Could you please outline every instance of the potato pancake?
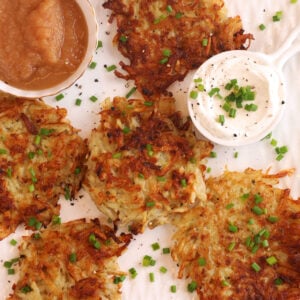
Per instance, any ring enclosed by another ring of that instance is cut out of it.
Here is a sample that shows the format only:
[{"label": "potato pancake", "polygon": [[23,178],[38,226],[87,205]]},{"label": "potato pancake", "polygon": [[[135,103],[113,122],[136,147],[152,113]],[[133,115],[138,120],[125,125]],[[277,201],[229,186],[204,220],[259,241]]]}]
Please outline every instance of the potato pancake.
[{"label": "potato pancake", "polygon": [[47,225],[51,220],[53,215],[59,215],[59,207],[57,203],[61,194],[65,194],[66,198],[70,199],[80,187],[84,171],[83,165],[86,157],[87,151],[86,143],[79,137],[78,132],[64,119],[67,113],[65,109],[55,108],[48,106],[39,100],[33,100],[19,99],[1,95],[0,100],[0,217],[0,240],[14,231],[19,224],[23,222],[28,226],[33,216],[41,224]]},{"label": "potato pancake", "polygon": [[211,178],[206,181],[207,186],[208,200],[207,205],[188,212],[184,218],[180,217],[178,224],[179,228],[174,237],[175,244],[172,250],[172,256],[180,265],[179,278],[186,274],[192,281],[188,288],[192,290],[196,289],[200,299],[299,299],[300,291],[300,201],[292,200],[287,189],[280,189],[273,186],[278,183],[280,177],[287,175],[288,171],[272,175],[265,174],[248,168],[244,173],[228,172],[217,178]]},{"label": "potato pancake", "polygon": [[115,74],[119,77],[128,80],[134,80],[137,88],[143,95],[149,97],[157,94],[166,93],[166,89],[174,82],[183,80],[189,70],[196,69],[211,56],[227,50],[244,49],[248,47],[247,42],[254,38],[249,34],[244,34],[240,17],[227,18],[223,0],[196,0],[190,1],[182,0],[178,1],[168,0],[107,0],[103,6],[112,11],[111,19],[116,18],[118,30],[114,40],[123,56],[130,60],[128,65],[121,60],[120,64],[125,73],[116,70]]},{"label": "potato pancake", "polygon": [[210,154],[212,147],[210,142],[197,140],[192,130],[190,119],[184,120],[175,109],[175,100],[169,97],[151,102],[137,99],[128,100],[116,96],[101,113],[100,127],[94,129],[88,142],[90,154],[87,166],[87,172],[83,184],[100,210],[115,222],[120,220],[119,224],[129,226],[132,232],[136,234],[144,231],[145,226],[152,228],[158,225],[170,222],[173,214],[185,212],[206,199],[205,188],[202,175],[203,167],[201,161]]},{"label": "potato pancake", "polygon": [[82,220],[75,220],[67,223],[52,225],[38,233],[25,237],[20,247],[20,277],[17,283],[13,287],[14,292],[9,299],[12,300],[22,299],[31,300],[41,299],[46,300],[61,299],[68,300],[82,299],[86,300],[99,299],[120,299],[120,289],[124,274],[119,269],[117,262],[117,258],[125,249],[131,238],[129,234],[118,237],[115,234],[109,227],[101,225],[96,220],[89,222]]}]

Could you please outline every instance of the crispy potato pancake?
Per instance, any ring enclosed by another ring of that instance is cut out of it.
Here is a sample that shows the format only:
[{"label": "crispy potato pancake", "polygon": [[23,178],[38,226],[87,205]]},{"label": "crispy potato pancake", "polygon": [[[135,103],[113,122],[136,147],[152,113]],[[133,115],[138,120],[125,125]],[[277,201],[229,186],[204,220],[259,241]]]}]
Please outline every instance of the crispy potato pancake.
[{"label": "crispy potato pancake", "polygon": [[131,238],[130,234],[124,234],[118,237],[115,234],[109,227],[102,225],[97,221],[86,222],[85,220],[77,220],[62,224],[52,225],[38,233],[25,237],[20,247],[20,277],[17,283],[13,287],[14,293],[10,296],[10,300],[24,299],[29,300],[37,299],[50,300],[56,299],[69,300],[120,299],[120,290],[121,284],[119,279],[123,274],[119,269],[117,262],[117,258],[126,248]]},{"label": "crispy potato pancake", "polygon": [[107,0],[103,6],[112,11],[111,19],[116,18],[118,30],[114,40],[123,56],[130,60],[128,65],[121,60],[120,64],[125,73],[116,70],[115,74],[119,77],[128,80],[133,79],[138,89],[143,95],[148,97],[158,94],[165,93],[167,88],[174,82],[183,80],[189,70],[196,69],[211,56],[227,50],[244,49],[248,47],[247,42],[254,38],[249,34],[244,34],[240,17],[227,18],[223,0],[198,0],[190,1],[182,0],[178,1],[162,0]]},{"label": "crispy potato pancake", "polygon": [[169,222],[173,214],[185,212],[206,199],[205,188],[202,175],[203,167],[201,163],[202,159],[208,156],[212,148],[211,143],[197,140],[192,130],[190,120],[184,120],[179,113],[175,111],[175,99],[167,98],[151,102],[138,99],[127,100],[123,98],[116,97],[101,113],[100,126],[92,132],[89,142],[90,155],[88,160],[87,171],[83,184],[100,210],[115,222],[119,220],[121,225],[130,226],[131,231],[136,234],[142,232],[147,225],[151,228]]},{"label": "crispy potato pancake", "polygon": [[299,299],[300,291],[300,201],[295,201],[290,198],[288,190],[273,187],[278,183],[279,178],[286,175],[288,171],[273,175],[264,174],[260,171],[248,169],[243,173],[228,172],[217,178],[211,178],[207,180],[208,205],[190,211],[184,218],[180,218],[178,224],[179,228],[174,237],[175,244],[172,250],[172,256],[180,265],[179,277],[187,276],[193,280],[191,287],[196,288],[200,299]]},{"label": "crispy potato pancake", "polygon": [[66,198],[73,197],[75,193],[80,187],[84,171],[83,165],[87,152],[86,143],[79,137],[78,132],[64,119],[67,113],[65,109],[51,108],[39,100],[16,99],[12,97],[1,95],[0,100],[0,217],[0,240],[14,231],[19,224],[23,222],[27,223],[33,216],[37,221],[46,225],[51,221],[53,215],[59,215],[59,208],[57,204],[60,194],[65,194]]}]

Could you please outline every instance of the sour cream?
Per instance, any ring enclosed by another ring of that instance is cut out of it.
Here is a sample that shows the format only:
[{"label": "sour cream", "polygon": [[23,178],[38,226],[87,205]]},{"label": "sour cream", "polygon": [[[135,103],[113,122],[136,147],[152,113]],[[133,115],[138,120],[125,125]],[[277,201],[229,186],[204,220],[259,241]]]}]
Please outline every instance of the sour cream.
[{"label": "sour cream", "polygon": [[[284,85],[280,70],[273,65],[272,61],[265,55],[258,53],[247,51],[238,50],[225,52],[215,56],[205,62],[195,73],[188,92],[188,108],[192,121],[201,134],[210,140],[216,143],[228,146],[236,146],[249,144],[258,141],[271,132],[278,123],[282,115],[286,102],[285,98]],[[246,104],[254,104],[258,107],[256,111],[248,111],[243,108],[237,108],[233,105],[232,107],[236,108],[236,115],[234,118],[228,116],[228,114],[222,107],[225,102],[224,97],[231,92],[225,89],[225,85],[235,78],[239,87],[250,86],[255,93],[255,99],[251,101],[243,101],[243,106]],[[221,99],[215,95],[210,97],[208,93],[213,88],[220,88],[219,93],[224,99]],[[197,90],[198,79],[202,79],[201,85],[204,87],[204,91]],[[224,124],[219,121],[219,115],[224,115]],[[190,97],[191,93],[198,96]]]}]

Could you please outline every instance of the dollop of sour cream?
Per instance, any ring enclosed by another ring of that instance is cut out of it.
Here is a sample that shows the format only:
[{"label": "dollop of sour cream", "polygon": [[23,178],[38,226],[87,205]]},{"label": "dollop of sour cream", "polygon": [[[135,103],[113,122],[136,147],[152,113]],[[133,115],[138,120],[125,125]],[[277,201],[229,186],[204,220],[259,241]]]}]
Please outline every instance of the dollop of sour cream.
[{"label": "dollop of sour cream", "polygon": [[[206,61],[195,73],[188,94],[188,107],[191,118],[196,128],[207,138],[216,143],[229,146],[236,146],[248,144],[258,141],[268,134],[278,123],[282,114],[285,100],[284,86],[280,70],[273,66],[271,61],[268,56],[263,54],[249,51],[238,50],[236,51],[230,51],[219,54]],[[255,94],[255,99],[250,101],[243,101],[243,106],[252,103],[257,106],[257,111],[248,111],[243,108],[237,108],[235,117],[229,117],[227,112],[223,109],[224,101],[224,97],[230,93],[224,87],[232,80],[237,80],[238,86],[243,87],[248,85]],[[214,88],[220,88],[218,94],[222,96],[222,100],[218,95],[209,96],[209,92]],[[224,117],[224,122],[219,121],[220,115]],[[198,80],[201,80],[201,90],[199,90]]]}]

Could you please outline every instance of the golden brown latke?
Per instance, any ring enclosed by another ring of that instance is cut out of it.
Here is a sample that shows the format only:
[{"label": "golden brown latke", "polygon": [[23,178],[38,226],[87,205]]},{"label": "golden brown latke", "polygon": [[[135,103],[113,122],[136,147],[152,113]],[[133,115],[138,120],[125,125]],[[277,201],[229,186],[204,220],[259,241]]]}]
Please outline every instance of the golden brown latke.
[{"label": "golden brown latke", "polygon": [[185,275],[195,282],[191,285],[197,286],[198,299],[277,299],[299,299],[300,291],[300,201],[295,201],[290,198],[288,190],[274,187],[280,177],[284,176],[289,172],[283,172],[272,175],[264,174],[260,171],[248,169],[244,173],[228,172],[217,178],[211,178],[206,181],[207,186],[208,200],[207,205],[190,211],[184,218],[180,217],[178,224],[178,230],[174,235],[175,244],[172,250],[172,256],[180,265],[179,277]]},{"label": "golden brown latke", "polygon": [[0,240],[14,231],[19,224],[25,221],[26,225],[32,216],[45,225],[50,222],[53,215],[59,215],[59,208],[57,204],[60,194],[65,194],[67,198],[73,197],[75,193],[80,187],[84,171],[83,165],[87,150],[86,144],[79,136],[77,131],[65,120],[66,110],[64,109],[50,107],[39,100],[18,99],[1,95],[0,100],[0,226]]},{"label": "golden brown latke", "polygon": [[128,65],[123,61],[119,63],[126,74],[115,71],[116,76],[128,80],[133,79],[139,91],[146,96],[150,96],[158,94],[165,93],[167,88],[174,82],[183,80],[189,70],[195,69],[211,56],[227,50],[244,49],[249,45],[245,43],[253,38],[251,34],[244,34],[240,17],[227,18],[223,0],[198,0],[190,1],[182,0],[178,1],[170,0],[109,0],[104,3],[104,7],[112,10],[112,19],[116,17],[118,30],[114,40],[123,56],[129,59]]},{"label": "golden brown latke", "polygon": [[31,300],[35,299],[51,300],[56,299],[69,300],[82,299],[86,300],[99,299],[120,299],[120,289],[122,280],[117,280],[124,274],[119,270],[117,259],[126,248],[132,237],[128,234],[117,237],[113,231],[108,227],[100,224],[95,220],[87,223],[84,219],[61,224],[52,225],[39,233],[35,233],[30,236],[25,237],[20,247],[20,277],[17,283],[13,287],[14,292],[9,299],[12,300],[22,299]]},{"label": "golden brown latke", "polygon": [[212,148],[211,143],[197,140],[192,131],[190,120],[185,121],[175,109],[174,98],[166,98],[152,102],[134,99],[128,101],[124,98],[116,97],[101,114],[100,126],[92,132],[89,142],[90,155],[88,161],[88,168],[83,184],[100,210],[115,222],[119,220],[121,225],[129,226],[133,233],[141,233],[147,225],[152,228],[160,224],[170,222],[173,214],[185,212],[206,199],[205,188],[202,176],[202,159],[208,156]]}]

